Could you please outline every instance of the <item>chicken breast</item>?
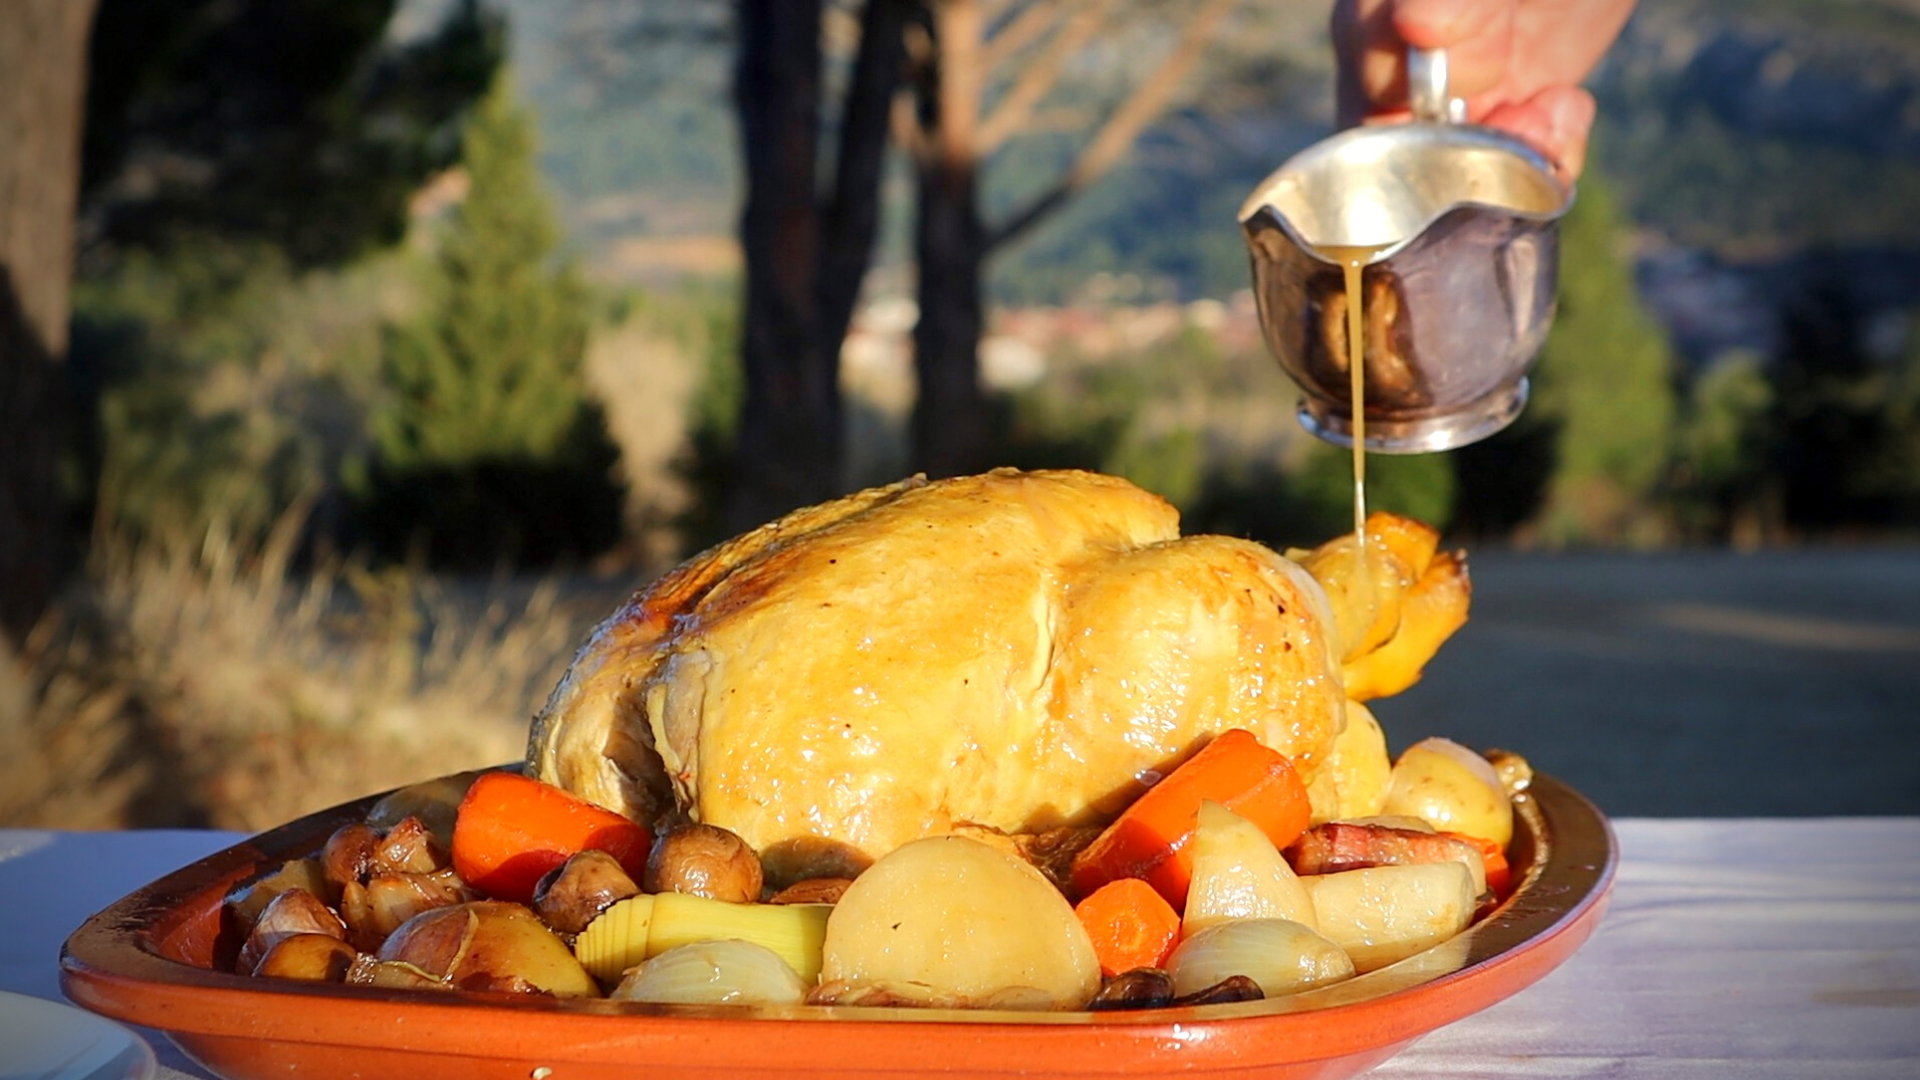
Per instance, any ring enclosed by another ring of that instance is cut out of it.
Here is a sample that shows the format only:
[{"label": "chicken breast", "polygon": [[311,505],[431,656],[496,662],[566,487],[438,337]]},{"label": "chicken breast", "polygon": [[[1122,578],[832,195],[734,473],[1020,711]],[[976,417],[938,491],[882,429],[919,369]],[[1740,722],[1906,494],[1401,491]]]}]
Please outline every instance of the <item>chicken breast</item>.
[{"label": "chicken breast", "polygon": [[533,725],[528,758],[535,775],[643,821],[680,815],[732,829],[760,852],[771,881],[850,874],[903,843],[970,824],[1017,832],[1104,821],[1220,730],[1244,726],[1311,776],[1342,726],[1344,700],[1324,592],[1303,569],[1269,549],[1240,539],[1179,536],[1177,512],[1166,502],[1119,479],[1090,473],[1001,471],[934,482],[912,480],[803,510],[697,556],[637,596],[596,631]]}]

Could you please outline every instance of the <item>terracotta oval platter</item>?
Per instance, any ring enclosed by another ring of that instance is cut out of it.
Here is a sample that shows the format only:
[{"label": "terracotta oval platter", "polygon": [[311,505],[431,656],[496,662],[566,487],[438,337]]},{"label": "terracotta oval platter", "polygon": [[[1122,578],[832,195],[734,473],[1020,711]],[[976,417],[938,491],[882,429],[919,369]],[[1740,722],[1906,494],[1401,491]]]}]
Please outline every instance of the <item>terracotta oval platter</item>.
[{"label": "terracotta oval platter", "polygon": [[1416,956],[1341,984],[1279,999],[1176,1009],[1052,1014],[883,1008],[771,1008],[670,1006],[358,987],[241,977],[214,967],[236,947],[221,904],[229,889],[272,866],[317,851],[336,827],[363,816],[373,797],[311,815],[202,859],[142,888],[89,919],[67,940],[62,955],[62,988],[76,1003],[118,1020],[163,1030],[191,1057],[227,1080],[250,1080],[293,1073],[434,1080],[594,1080],[654,1073],[723,1077],[899,1076],[998,1077],[1253,1076],[1324,1080],[1359,1075],[1429,1032],[1517,993],[1565,961],[1596,928],[1612,888],[1618,848],[1604,815],[1571,787],[1542,775],[1516,803],[1516,838],[1510,856],[1519,885],[1500,906],[1460,936]]}]

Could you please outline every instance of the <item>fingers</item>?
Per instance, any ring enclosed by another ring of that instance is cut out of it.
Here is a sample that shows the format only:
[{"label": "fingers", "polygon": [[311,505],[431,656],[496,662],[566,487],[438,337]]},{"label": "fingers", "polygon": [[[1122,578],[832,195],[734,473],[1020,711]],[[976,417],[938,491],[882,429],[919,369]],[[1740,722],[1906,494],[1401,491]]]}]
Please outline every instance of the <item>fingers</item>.
[{"label": "fingers", "polygon": [[1516,3],[1512,0],[1342,0],[1335,7],[1332,30],[1340,67],[1337,84],[1340,121],[1349,124],[1404,107],[1407,97],[1405,60],[1408,47],[1448,49],[1449,88],[1453,96],[1469,98],[1491,92],[1507,81],[1513,52]]},{"label": "fingers", "polygon": [[1338,0],[1332,12],[1330,31],[1336,54],[1336,94],[1337,118],[1340,126],[1351,126],[1383,110],[1389,102],[1404,102],[1406,96],[1402,56],[1404,49],[1391,25],[1392,8],[1388,0]]},{"label": "fingers", "polygon": [[1551,87],[1522,102],[1497,105],[1488,112],[1481,122],[1509,131],[1534,145],[1553,163],[1562,179],[1572,183],[1583,170],[1592,127],[1598,108],[1591,93],[1576,87]]},{"label": "fingers", "polygon": [[1511,0],[1401,0],[1394,5],[1393,26],[1405,43],[1420,48],[1445,48],[1459,45],[1478,36],[1497,32],[1500,23],[1511,26],[1514,4]]},{"label": "fingers", "polygon": [[1619,32],[1635,0],[1336,0],[1331,27],[1338,62],[1337,81],[1338,118],[1343,127],[1371,119],[1402,119],[1407,113],[1406,54],[1409,47],[1448,49],[1449,93],[1467,99],[1469,120],[1510,130],[1540,147],[1570,181],[1582,170],[1595,111],[1593,97],[1577,86]]}]

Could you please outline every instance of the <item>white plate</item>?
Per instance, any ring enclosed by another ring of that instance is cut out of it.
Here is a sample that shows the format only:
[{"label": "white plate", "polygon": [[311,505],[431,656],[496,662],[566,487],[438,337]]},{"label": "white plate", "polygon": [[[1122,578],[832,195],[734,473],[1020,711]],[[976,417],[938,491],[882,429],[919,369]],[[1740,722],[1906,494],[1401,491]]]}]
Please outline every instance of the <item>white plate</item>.
[{"label": "white plate", "polygon": [[156,1057],[145,1041],[126,1028],[83,1010],[47,999],[0,991],[0,1080],[149,1080],[156,1074]]}]

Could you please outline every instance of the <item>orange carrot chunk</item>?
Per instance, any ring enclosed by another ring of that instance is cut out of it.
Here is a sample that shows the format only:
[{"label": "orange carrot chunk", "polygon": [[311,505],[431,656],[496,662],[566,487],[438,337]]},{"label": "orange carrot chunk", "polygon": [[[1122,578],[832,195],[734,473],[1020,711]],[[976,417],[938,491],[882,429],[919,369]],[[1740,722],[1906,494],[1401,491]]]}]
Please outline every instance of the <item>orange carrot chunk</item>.
[{"label": "orange carrot chunk", "polygon": [[1074,910],[1091,938],[1104,977],[1111,977],[1136,968],[1162,968],[1180,938],[1180,917],[1152,886],[1138,878],[1122,878],[1105,884],[1080,901]]},{"label": "orange carrot chunk", "polygon": [[1495,841],[1454,832],[1447,832],[1440,835],[1456,838],[1472,844],[1482,852],[1488,888],[1497,898],[1503,899],[1507,896],[1511,880],[1511,868],[1503,847]]},{"label": "orange carrot chunk", "polygon": [[1257,824],[1277,848],[1285,848],[1306,829],[1311,815],[1305,786],[1285,757],[1261,744],[1249,731],[1235,728],[1222,733],[1144,793],[1074,860],[1071,877],[1076,893],[1086,897],[1110,881],[1136,877],[1150,883],[1175,911],[1183,908],[1191,877],[1191,854],[1188,848],[1202,801],[1216,801]]},{"label": "orange carrot chunk", "polygon": [[637,882],[642,877],[652,840],[646,827],[551,785],[515,773],[491,771],[473,782],[456,813],[451,854],[454,868],[463,880],[493,898],[528,903],[540,877],[582,850],[595,849],[611,853]]}]

